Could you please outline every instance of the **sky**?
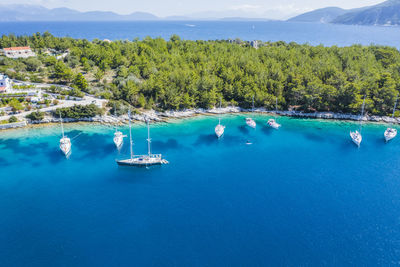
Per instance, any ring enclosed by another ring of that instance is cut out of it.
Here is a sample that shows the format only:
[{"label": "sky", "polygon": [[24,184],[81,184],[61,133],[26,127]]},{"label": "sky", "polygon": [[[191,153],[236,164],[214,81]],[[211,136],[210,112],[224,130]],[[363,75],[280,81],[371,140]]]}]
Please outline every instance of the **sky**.
[{"label": "sky", "polygon": [[0,4],[28,4],[41,5],[49,8],[66,7],[82,11],[91,11],[95,10],[108,11],[112,11],[121,14],[127,14],[138,11],[149,12],[161,17],[177,15],[190,15],[193,17],[204,17],[205,14],[209,17],[227,17],[232,16],[268,18],[273,19],[285,19],[292,16],[319,8],[331,6],[335,6],[347,9],[377,4],[384,0],[278,0],[250,0],[246,1],[242,0],[110,0],[10,0],[0,0]]}]

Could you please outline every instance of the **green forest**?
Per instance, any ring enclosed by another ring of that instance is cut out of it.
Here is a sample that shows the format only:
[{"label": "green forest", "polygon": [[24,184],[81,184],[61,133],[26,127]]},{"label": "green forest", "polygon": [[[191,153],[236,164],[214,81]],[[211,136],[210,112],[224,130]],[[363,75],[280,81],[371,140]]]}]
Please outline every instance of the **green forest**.
[{"label": "green forest", "polygon": [[[15,46],[31,46],[39,57],[17,60],[0,57],[0,71],[14,78],[25,80],[50,82],[68,84],[76,88],[77,93],[84,91],[110,100],[110,106],[125,107],[129,105],[140,109],[179,110],[198,107],[209,108],[216,106],[222,98],[222,106],[231,105],[250,108],[254,96],[256,107],[275,108],[275,99],[278,98],[278,108],[282,110],[294,110],[310,112],[319,111],[329,111],[359,114],[364,96],[366,97],[366,110],[369,114],[390,115],[400,88],[400,53],[396,48],[376,45],[367,46],[355,45],[348,47],[329,47],[280,42],[263,42],[258,49],[251,47],[248,42],[237,40],[230,42],[226,40],[216,41],[198,41],[182,40],[174,34],[168,41],[161,38],[135,39],[131,41],[111,41],[59,38],[47,33],[28,36],[3,35],[0,40],[0,48]],[[53,56],[45,53],[48,48],[63,52],[69,51],[68,56],[60,60]]]}]

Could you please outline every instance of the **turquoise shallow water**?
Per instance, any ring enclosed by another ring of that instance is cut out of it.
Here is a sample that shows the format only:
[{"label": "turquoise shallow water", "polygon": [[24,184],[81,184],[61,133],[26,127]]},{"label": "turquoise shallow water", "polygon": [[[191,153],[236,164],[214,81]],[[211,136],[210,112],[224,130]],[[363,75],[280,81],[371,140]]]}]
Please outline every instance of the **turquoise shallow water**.
[{"label": "turquoise shallow water", "polygon": [[[357,128],[356,123],[279,118],[282,128],[277,131],[265,127],[268,116],[254,115],[258,125],[256,131],[245,127],[244,115],[225,115],[222,122],[227,126],[224,137],[218,141],[212,132],[218,120],[214,117],[200,117],[175,122],[152,125],[153,151],[165,155],[171,164],[147,170],[117,167],[114,160],[128,155],[127,139],[119,155],[112,142],[113,128],[97,125],[66,125],[67,136],[74,137],[71,157],[67,161],[58,150],[59,130],[58,126],[0,132],[0,258],[3,266],[251,266],[280,265],[399,265],[400,253],[400,138],[386,144],[382,140],[386,125],[368,124],[363,127],[363,142],[359,150],[350,141],[349,130]],[[133,130],[136,153],[146,152],[146,128],[138,123]],[[244,143],[249,139],[254,143],[249,146]]]}]

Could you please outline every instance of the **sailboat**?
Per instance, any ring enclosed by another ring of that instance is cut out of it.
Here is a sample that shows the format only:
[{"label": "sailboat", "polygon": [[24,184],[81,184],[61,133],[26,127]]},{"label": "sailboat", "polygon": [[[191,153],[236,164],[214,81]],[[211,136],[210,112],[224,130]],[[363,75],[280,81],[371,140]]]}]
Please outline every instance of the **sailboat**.
[{"label": "sailboat", "polygon": [[117,160],[117,164],[123,166],[146,167],[157,165],[167,164],[170,163],[166,160],[162,158],[162,154],[152,154],[151,151],[151,144],[150,131],[149,122],[148,118],[146,121],[148,134],[147,143],[148,141],[148,153],[145,155],[133,155],[133,143],[132,139],[131,120],[131,116],[130,109],[128,113],[129,115],[129,126],[130,148],[130,158],[122,160]]},{"label": "sailboat", "polygon": [[120,150],[123,144],[123,138],[125,137],[122,132],[118,131],[116,127],[116,129],[114,135],[114,136],[113,140],[115,145],[118,150]]},{"label": "sailboat", "polygon": [[362,106],[362,110],[360,118],[359,131],[353,131],[355,132],[350,131],[350,136],[354,144],[356,144],[359,148],[362,141],[361,129],[362,129],[361,119],[362,119],[364,114],[365,100],[365,95],[364,98]]},{"label": "sailboat", "polygon": [[[250,127],[255,129],[256,127],[256,123],[252,118],[248,117],[247,119],[246,117],[246,124]],[[253,95],[252,106],[252,114],[254,111],[254,97]]]},{"label": "sailboat", "polygon": [[60,149],[67,158],[68,158],[71,152],[71,143],[70,138],[64,135],[63,123],[62,122],[61,111],[60,114],[60,120],[62,132],[62,138],[60,140],[60,146],[59,144]]},{"label": "sailboat", "polygon": [[[215,128],[215,133],[218,138],[219,138],[224,134],[225,126],[221,125],[221,118],[219,115],[219,122],[217,126]],[[221,107],[221,99],[220,101],[220,109]]]},{"label": "sailboat", "polygon": [[[396,137],[397,133],[397,130],[393,128],[392,129],[392,124],[391,122],[390,127],[387,128],[384,134],[385,141],[387,142],[391,140]],[[394,118],[394,116],[397,105],[398,96],[397,95],[396,100],[393,110],[392,117],[392,121]]]},{"label": "sailboat", "polygon": [[[281,125],[277,123],[275,119],[272,118],[268,120],[267,124],[271,127],[277,130],[278,129],[282,126]],[[276,107],[275,112],[277,115],[277,96],[276,99]]]},{"label": "sailboat", "polygon": [[[113,139],[113,141],[117,149],[120,150],[123,144],[123,138],[126,137],[122,132],[117,130],[117,127],[115,127],[115,131]],[[114,109],[115,111],[115,107],[114,105]],[[116,114],[116,112],[113,113]]]}]

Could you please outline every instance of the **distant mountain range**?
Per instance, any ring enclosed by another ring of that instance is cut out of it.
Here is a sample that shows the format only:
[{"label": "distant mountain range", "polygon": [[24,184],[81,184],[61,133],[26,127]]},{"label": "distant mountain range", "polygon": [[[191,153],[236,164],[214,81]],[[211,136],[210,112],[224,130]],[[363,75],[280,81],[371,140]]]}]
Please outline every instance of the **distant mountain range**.
[{"label": "distant mountain range", "polygon": [[[42,6],[34,5],[27,5],[16,4],[12,5],[0,5],[1,16],[0,17],[0,21],[81,21],[141,21],[164,20],[245,20],[268,20],[264,18],[249,18],[237,16],[227,17],[221,15],[226,14],[222,12],[206,12],[193,14],[185,16],[180,16],[158,17],[150,13],[142,12],[135,12],[128,15],[121,15],[113,12],[99,11],[82,12],[67,8],[61,8],[49,9]],[[236,15],[240,13],[232,13]]]},{"label": "distant mountain range", "polygon": [[333,23],[339,24],[360,25],[375,25],[396,26],[400,25],[400,0],[389,0],[373,6],[347,10],[336,7],[331,7],[319,9],[299,15],[288,20],[294,22],[310,22]]},{"label": "distant mountain range", "polygon": [[[1,12],[0,21],[142,21],[165,20],[228,20],[243,21],[247,20],[260,21],[265,21],[269,19],[263,18],[246,17],[253,15],[250,13],[236,11],[234,12],[228,11],[210,11],[190,14],[182,16],[158,17],[150,13],[142,12],[135,12],[128,15],[121,15],[113,12],[99,11],[82,12],[67,8],[61,8],[49,9],[42,6],[34,5],[25,5],[16,4],[12,5],[0,5]],[[342,9],[338,7],[330,7],[319,9],[296,16],[288,20],[294,22],[312,22],[363,25],[400,25],[400,0],[389,0],[377,5],[354,9]]]},{"label": "distant mountain range", "polygon": [[122,15],[111,12],[96,11],[86,12],[81,12],[67,8],[62,8],[48,9],[42,6],[30,5],[1,5],[0,8],[1,12],[0,21],[119,21],[142,20],[156,20],[160,18],[152,14],[143,12],[137,12],[127,15]]}]

